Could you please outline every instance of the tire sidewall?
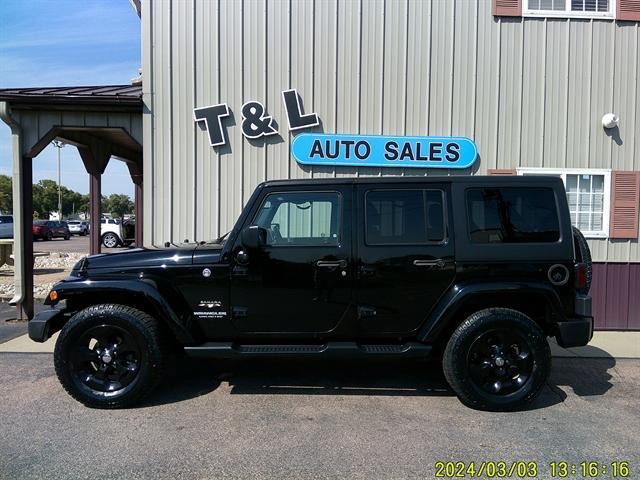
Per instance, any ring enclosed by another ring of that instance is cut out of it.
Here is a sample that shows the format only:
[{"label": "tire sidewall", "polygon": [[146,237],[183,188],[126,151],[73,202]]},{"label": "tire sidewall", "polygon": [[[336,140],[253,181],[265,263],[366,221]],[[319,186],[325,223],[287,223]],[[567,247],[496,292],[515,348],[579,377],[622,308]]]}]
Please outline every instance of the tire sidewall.
[{"label": "tire sidewall", "polygon": [[[518,408],[536,398],[548,378],[551,363],[550,350],[545,335],[533,321],[524,315],[514,311],[505,310],[495,311],[490,309],[473,315],[456,330],[445,350],[445,374],[450,384],[464,403],[472,407],[489,410],[510,410]],[[475,340],[484,334],[492,330],[505,330],[517,329],[533,355],[533,369],[525,385],[515,392],[505,395],[493,395],[483,390],[473,382],[469,374],[468,361],[469,350]]]}]

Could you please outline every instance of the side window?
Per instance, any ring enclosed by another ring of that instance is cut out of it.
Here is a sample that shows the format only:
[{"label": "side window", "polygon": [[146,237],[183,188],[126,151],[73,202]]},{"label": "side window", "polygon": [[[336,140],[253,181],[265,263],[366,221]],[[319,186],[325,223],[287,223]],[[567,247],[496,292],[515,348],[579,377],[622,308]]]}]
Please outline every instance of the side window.
[{"label": "side window", "polygon": [[555,242],[559,240],[560,236],[558,214],[553,190],[548,188],[476,188],[467,190],[467,207],[470,238],[473,243],[526,243]]},{"label": "side window", "polygon": [[278,246],[297,246],[338,245],[341,205],[341,198],[339,192],[294,192],[290,193],[279,193],[269,194],[265,199],[252,224],[261,226],[267,230],[267,245]]},{"label": "side window", "polygon": [[365,197],[365,211],[366,225],[365,240],[368,245],[411,244],[424,244],[444,241],[445,237],[443,191],[439,190],[370,190]]}]

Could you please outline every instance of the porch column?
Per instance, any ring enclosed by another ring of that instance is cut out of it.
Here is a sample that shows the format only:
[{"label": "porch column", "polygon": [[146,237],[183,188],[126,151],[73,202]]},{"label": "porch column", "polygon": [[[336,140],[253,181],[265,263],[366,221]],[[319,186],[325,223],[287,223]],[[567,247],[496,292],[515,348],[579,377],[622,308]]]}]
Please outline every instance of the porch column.
[{"label": "porch column", "polygon": [[90,146],[79,146],[77,147],[85,167],[90,177],[90,224],[91,228],[90,235],[90,255],[101,253],[101,176],[105,169],[111,154],[106,148],[100,145],[94,145]]},{"label": "porch column", "polygon": [[143,189],[142,182],[135,184],[135,191],[134,210],[136,218],[135,231],[135,245],[138,247],[143,247]]},{"label": "porch column", "polygon": [[93,171],[89,173],[90,177],[90,254],[92,255],[101,253],[101,181],[101,173]]},{"label": "porch column", "polygon": [[22,128],[19,122],[17,114],[15,117],[8,102],[0,102],[0,118],[10,127],[12,140],[13,182],[12,188],[13,194],[14,236],[13,254],[14,258],[14,276],[15,294],[9,303],[17,308],[16,315],[18,319],[25,320],[33,318],[33,254],[32,231],[33,214],[32,209],[32,160],[24,154]]},{"label": "porch column", "polygon": [[[22,199],[22,225],[18,224],[13,227],[21,227],[21,235],[14,234],[15,241],[14,246],[14,272],[17,272],[18,262],[20,262],[22,277],[24,295],[21,301],[16,304],[17,311],[16,312],[18,320],[28,320],[32,318],[34,314],[34,299],[33,292],[34,282],[33,273],[34,267],[32,226],[33,222],[32,177],[32,159],[27,157],[23,157],[22,164],[22,175],[20,188]],[[22,256],[17,252],[20,248],[22,251]]]},{"label": "porch column", "polygon": [[136,247],[143,247],[143,178],[142,171],[140,167],[141,159],[136,162],[126,162],[134,185],[134,211],[136,219],[135,226],[135,243]]}]

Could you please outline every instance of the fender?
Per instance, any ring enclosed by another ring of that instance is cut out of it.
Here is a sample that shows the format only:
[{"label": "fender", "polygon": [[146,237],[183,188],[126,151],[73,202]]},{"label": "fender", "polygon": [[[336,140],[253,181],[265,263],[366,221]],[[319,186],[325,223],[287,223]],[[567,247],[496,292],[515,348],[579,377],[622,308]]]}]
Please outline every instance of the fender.
[{"label": "fender", "polygon": [[129,297],[133,296],[141,298],[153,307],[156,318],[164,322],[176,336],[177,340],[184,344],[196,343],[189,329],[190,318],[181,318],[176,312],[181,310],[175,305],[167,299],[176,299],[180,296],[170,294],[170,287],[161,285],[164,282],[158,282],[153,279],[146,278],[144,279],[130,279],[120,280],[102,279],[98,280],[88,279],[67,279],[54,285],[52,289],[58,293],[58,299],[54,302],[47,297],[44,305],[53,305],[63,299],[76,299],[80,300],[87,297],[96,298],[96,296],[108,299],[110,295],[117,294]]},{"label": "fender", "polygon": [[[563,321],[565,316],[561,302],[557,294],[553,288],[543,283],[533,282],[492,282],[490,283],[459,283],[452,286],[443,296],[428,316],[425,322],[416,335],[418,340],[427,343],[433,342],[445,327],[450,323],[469,301],[474,301],[479,298],[494,295],[507,296],[511,294],[529,294],[542,295],[545,299],[553,317]],[[487,301],[487,307],[498,306],[494,303]]]}]

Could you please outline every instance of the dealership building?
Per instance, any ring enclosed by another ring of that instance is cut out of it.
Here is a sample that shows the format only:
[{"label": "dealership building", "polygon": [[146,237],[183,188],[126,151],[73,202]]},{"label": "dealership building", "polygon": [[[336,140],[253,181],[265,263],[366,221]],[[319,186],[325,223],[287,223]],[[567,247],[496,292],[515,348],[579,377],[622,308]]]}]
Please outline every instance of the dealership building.
[{"label": "dealership building", "polygon": [[[142,21],[142,85],[0,90],[0,116],[11,126],[14,142],[14,211],[30,220],[31,159],[54,137],[78,147],[91,178],[92,196],[99,198],[101,173],[111,157],[126,161],[136,184],[137,242],[146,246],[213,239],[229,230],[257,184],[270,179],[375,176],[487,175],[555,175],[565,182],[572,219],[587,237],[594,260],[593,302],[598,330],[640,330],[640,247],[639,243],[640,159],[640,3],[634,0],[147,0],[136,4]],[[29,314],[31,271],[30,222],[17,220],[16,244],[24,246],[16,257],[17,302]],[[100,216],[98,200],[91,205],[94,221]],[[91,250],[100,250],[97,237]]]}]

